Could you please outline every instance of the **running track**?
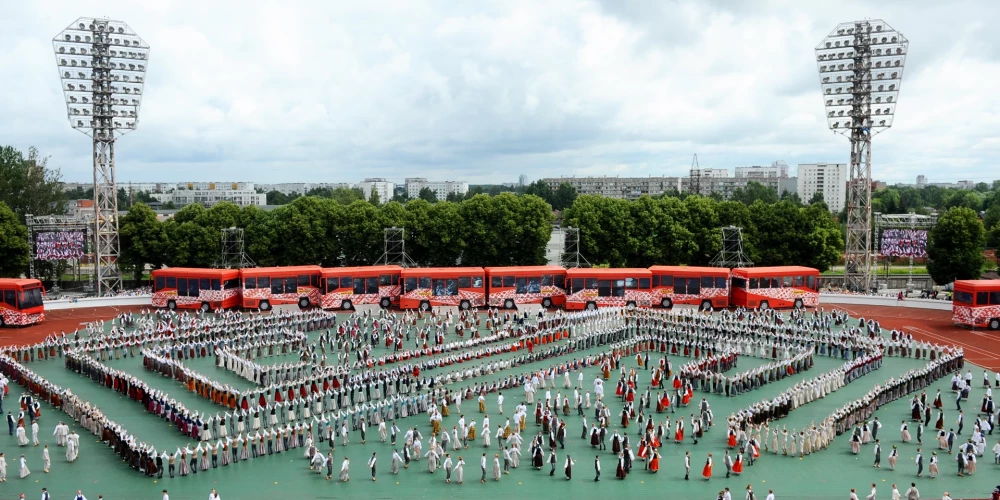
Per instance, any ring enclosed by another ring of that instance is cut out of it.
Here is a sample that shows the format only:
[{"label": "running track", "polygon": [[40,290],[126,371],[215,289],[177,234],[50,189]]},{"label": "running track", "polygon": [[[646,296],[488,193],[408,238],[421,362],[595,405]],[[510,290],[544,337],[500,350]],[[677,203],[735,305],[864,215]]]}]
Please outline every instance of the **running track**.
[{"label": "running track", "polygon": [[[955,344],[964,348],[966,359],[972,363],[994,371],[1000,371],[1000,332],[974,331],[952,325],[950,311],[918,309],[914,308],[858,305],[838,305],[825,306],[843,310],[855,317],[878,320],[883,328],[903,330],[921,341],[940,344]],[[144,308],[140,306],[87,308],[53,311],[48,312],[46,321],[39,325],[21,328],[9,328],[0,330],[0,346],[36,343],[42,341],[48,334],[73,331],[85,323],[101,319],[110,319],[122,312],[137,312]]]}]

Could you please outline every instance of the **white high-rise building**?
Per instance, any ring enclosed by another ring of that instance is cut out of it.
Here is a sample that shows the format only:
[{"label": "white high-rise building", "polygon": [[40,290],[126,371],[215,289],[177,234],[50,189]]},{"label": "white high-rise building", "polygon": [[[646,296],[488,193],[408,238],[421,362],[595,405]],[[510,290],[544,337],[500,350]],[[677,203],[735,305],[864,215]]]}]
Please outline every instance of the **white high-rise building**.
[{"label": "white high-rise building", "polygon": [[425,178],[405,178],[405,188],[408,198],[413,199],[418,198],[421,190],[426,187],[435,193],[438,200],[442,201],[446,200],[449,194],[454,193],[464,196],[468,193],[469,187],[467,181],[429,181]]},{"label": "white high-rise building", "polygon": [[808,202],[818,192],[822,193],[823,199],[829,207],[832,212],[841,212],[846,205],[848,165],[841,163],[832,164],[828,163],[819,163],[815,164],[798,164],[797,185],[798,195],[803,202]]},{"label": "white high-rise building", "polygon": [[788,166],[782,161],[777,161],[768,166],[735,167],[735,177],[740,178],[760,179],[773,178],[788,178]]},{"label": "white high-rise building", "polygon": [[370,200],[373,191],[377,192],[380,202],[385,203],[389,201],[393,198],[395,189],[395,184],[383,178],[367,178],[356,186],[362,190],[366,200]]},{"label": "white high-rise building", "polygon": [[729,173],[728,169],[720,168],[700,168],[692,170],[691,174],[699,177],[703,179],[708,178],[729,178]]}]

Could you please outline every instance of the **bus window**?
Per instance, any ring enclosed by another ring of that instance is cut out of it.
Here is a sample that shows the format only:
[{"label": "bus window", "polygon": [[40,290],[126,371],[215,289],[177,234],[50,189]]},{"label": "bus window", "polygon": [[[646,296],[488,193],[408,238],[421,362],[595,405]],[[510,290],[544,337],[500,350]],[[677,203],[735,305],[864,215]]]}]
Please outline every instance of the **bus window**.
[{"label": "bus window", "polygon": [[515,294],[521,294],[528,293],[527,284],[527,278],[517,277],[515,283]]},{"label": "bus window", "polygon": [[814,290],[816,289],[816,282],[815,277],[810,275],[806,277],[807,288]]},{"label": "bus window", "polygon": [[390,275],[380,275],[379,278],[379,286],[388,286],[392,285],[392,276]]},{"label": "bus window", "polygon": [[759,283],[758,278],[749,278],[749,289],[758,289],[759,287]]},{"label": "bus window", "polygon": [[734,289],[745,289],[747,285],[747,279],[740,277],[735,277],[735,276],[731,278],[731,287]]},{"label": "bus window", "polygon": [[802,276],[795,276],[794,279],[794,286],[797,287],[803,287],[804,285],[804,277]]},{"label": "bus window", "polygon": [[446,280],[447,286],[447,295],[454,296],[458,295],[458,291],[459,289],[458,284],[458,280],[454,278]]},{"label": "bus window", "polygon": [[472,288],[483,288],[484,281],[484,277],[482,276],[473,276],[472,279]]},{"label": "bus window", "polygon": [[188,282],[187,278],[177,278],[177,296],[187,296],[188,292]]},{"label": "bus window", "polygon": [[366,293],[371,294],[377,294],[379,291],[379,277],[370,277],[366,279]]},{"label": "bus window", "polygon": [[989,300],[990,305],[1000,305],[1000,291],[992,291],[994,292],[989,292],[990,295]]},{"label": "bus window", "polygon": [[666,275],[660,277],[660,286],[665,287],[670,287],[674,285],[674,280],[672,275]]},{"label": "bus window", "polygon": [[256,289],[257,287],[257,279],[255,278],[246,278],[244,286],[247,289]]},{"label": "bus window", "polygon": [[[770,278],[760,278],[759,281],[759,288],[762,289],[767,289],[771,288],[771,285]],[[751,279],[751,283],[753,283],[753,279]],[[752,284],[751,287],[753,287]]]},{"label": "bus window", "polygon": [[515,277],[513,276],[504,276],[503,279],[503,287],[507,288],[516,286],[515,285]]},{"label": "bus window", "polygon": [[315,274],[311,275],[311,283],[313,287],[318,288],[319,288],[320,284],[319,286],[320,277],[318,274]]},{"label": "bus window", "polygon": [[442,279],[436,279],[432,281],[432,296],[442,296],[446,295],[446,280]]},{"label": "bus window", "polygon": [[639,286],[638,279],[636,278],[626,278],[624,281],[624,287],[628,289],[637,289]]},{"label": "bus window", "polygon": [[976,292],[976,305],[988,305],[989,292]]},{"label": "bus window", "polygon": [[611,296],[611,284],[610,280],[599,280],[597,284],[598,296],[603,297]]},{"label": "bus window", "polygon": [[639,278],[639,281],[638,288],[648,290],[650,287],[650,278]]},{"label": "bus window", "polygon": [[660,282],[659,275],[653,275],[652,278],[652,287],[655,288],[660,286]]},{"label": "bus window", "polygon": [[674,282],[673,286],[674,294],[687,294],[687,284],[686,280],[682,278],[677,278]]},{"label": "bus window", "polygon": [[165,285],[165,281],[164,277],[160,276],[158,276],[155,280],[155,290],[153,291],[159,291],[163,289]]},{"label": "bus window", "polygon": [[285,278],[285,293],[298,293],[297,285],[297,281],[295,277]]},{"label": "bus window", "polygon": [[258,277],[257,282],[257,288],[260,289],[265,289],[270,288],[270,278],[268,277]]},{"label": "bus window", "polygon": [[612,296],[619,297],[624,297],[625,293],[626,284],[626,280],[614,280],[612,288]]},{"label": "bus window", "polygon": [[4,302],[14,308],[17,308],[16,298],[16,294],[14,290],[4,290],[3,296]]},{"label": "bus window", "polygon": [[419,277],[419,288],[424,289],[431,289],[431,278],[429,277]]},{"label": "bus window", "polygon": [[714,279],[715,283],[715,288],[722,289],[726,288],[726,284],[727,280],[725,277],[717,277]]},{"label": "bus window", "polygon": [[199,280],[199,286],[198,288],[202,290],[210,290],[211,288],[211,280],[208,278],[202,278],[200,279]]},{"label": "bus window", "polygon": [[783,287],[792,287],[793,285],[793,277],[791,276],[786,276],[784,277],[783,278]]},{"label": "bus window", "polygon": [[710,276],[702,276],[700,282],[700,288],[712,288],[713,286],[714,281],[712,277]]},{"label": "bus window", "polygon": [[541,278],[537,277],[529,278],[528,287],[529,293],[541,293]]},{"label": "bus window", "polygon": [[221,280],[219,279],[211,279],[211,290],[213,290],[217,291],[221,290]]},{"label": "bus window", "polygon": [[338,288],[353,288],[353,278],[349,276],[343,276],[339,278],[339,284]]},{"label": "bus window", "polygon": [[354,278],[353,283],[353,294],[358,295],[365,294],[365,278]]},{"label": "bus window", "polygon": [[41,306],[43,302],[41,288],[30,288],[22,292],[20,300],[20,309],[26,309]]},{"label": "bus window", "polygon": [[586,278],[584,282],[584,288],[587,289],[598,289],[599,287],[599,280],[596,278]]},{"label": "bus window", "polygon": [[224,284],[224,288],[228,290],[229,289],[234,289],[239,288],[239,278],[235,279],[226,280]]},{"label": "bus window", "polygon": [[963,291],[954,291],[953,298],[954,302],[967,305],[972,305],[973,298],[972,293]]},{"label": "bus window", "polygon": [[541,278],[541,286],[552,286],[553,284],[553,276],[551,275],[543,275]]},{"label": "bus window", "polygon": [[310,286],[311,281],[310,280],[310,275],[298,275],[297,278],[297,286]]},{"label": "bus window", "polygon": [[470,288],[471,286],[471,278],[469,277],[459,277],[458,280],[458,284],[459,288]]},{"label": "bus window", "polygon": [[565,287],[565,280],[564,276],[560,275],[556,275],[555,277],[554,275],[554,286],[559,287],[557,288],[564,289]]},{"label": "bus window", "polygon": [[703,280],[699,280],[698,278],[690,278],[686,281],[688,281],[688,289],[687,293],[693,295],[700,295],[700,285]]},{"label": "bus window", "polygon": [[498,288],[502,286],[502,277],[498,276],[492,276],[491,279],[491,287],[494,287]]},{"label": "bus window", "polygon": [[417,278],[407,278],[403,281],[405,281],[405,292],[409,292],[417,289],[418,282]]},{"label": "bus window", "polygon": [[166,288],[171,289],[177,288],[176,287],[176,278],[174,277],[168,276],[166,279]]},{"label": "bus window", "polygon": [[584,289],[584,278],[574,278],[569,281],[571,281],[571,287],[570,294]]},{"label": "bus window", "polygon": [[[199,280],[191,277],[188,281],[189,288],[188,289],[189,291],[188,296],[193,297],[198,297],[200,292]],[[208,283],[209,279],[204,279],[206,286]],[[208,285],[204,288],[209,288]]]},{"label": "bus window", "polygon": [[284,281],[280,278],[275,278],[270,281],[270,285],[271,293],[275,295],[282,294],[284,293]]}]

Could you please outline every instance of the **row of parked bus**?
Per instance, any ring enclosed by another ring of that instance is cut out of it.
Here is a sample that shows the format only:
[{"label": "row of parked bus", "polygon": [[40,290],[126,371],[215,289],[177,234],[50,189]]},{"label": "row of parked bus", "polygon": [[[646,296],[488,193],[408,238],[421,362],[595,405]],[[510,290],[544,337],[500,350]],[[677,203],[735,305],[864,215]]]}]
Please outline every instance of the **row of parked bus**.
[{"label": "row of parked bus", "polygon": [[410,268],[379,266],[326,268],[307,266],[235,269],[168,268],[153,271],[153,306],[174,309],[192,308],[206,311],[239,307],[266,311],[279,304],[297,304],[303,308],[318,306],[327,309],[352,310],[358,305],[371,304],[408,310],[417,309],[426,311],[438,306],[454,306],[464,310],[487,307],[510,309],[529,304],[578,310],[612,306],[652,307],[670,308],[678,303],[716,309],[738,306],[759,309],[817,306],[820,275],[817,269],[794,266],[727,269],[710,267],[658,266],[647,268],[565,268],[557,266]]}]

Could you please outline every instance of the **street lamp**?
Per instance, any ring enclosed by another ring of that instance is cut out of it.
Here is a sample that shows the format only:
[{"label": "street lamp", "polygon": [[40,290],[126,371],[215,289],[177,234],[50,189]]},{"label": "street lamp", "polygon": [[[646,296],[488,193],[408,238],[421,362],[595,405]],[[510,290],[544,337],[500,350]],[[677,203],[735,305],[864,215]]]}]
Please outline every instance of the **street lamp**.
[{"label": "street lamp", "polygon": [[94,188],[95,260],[98,295],[121,290],[122,283],[117,261],[119,255],[117,189],[115,178],[114,143],[116,138],[136,129],[143,90],[150,48],[128,25],[120,21],[82,17],[71,24],[53,39],[53,47],[67,109],[67,116],[73,128],[91,137],[93,141]]}]

